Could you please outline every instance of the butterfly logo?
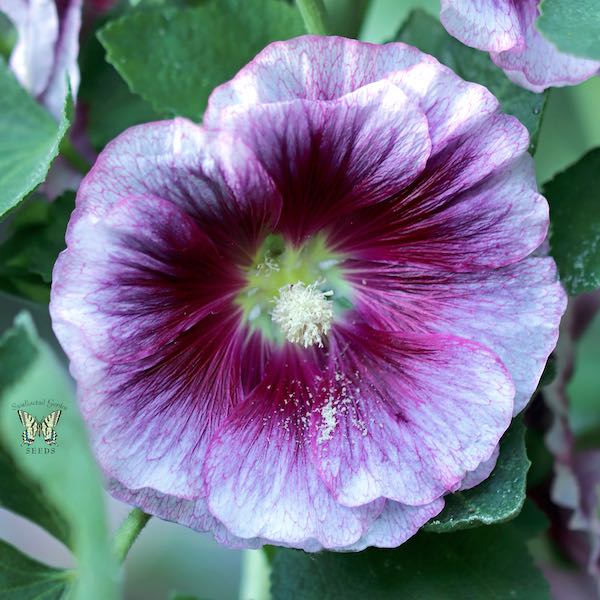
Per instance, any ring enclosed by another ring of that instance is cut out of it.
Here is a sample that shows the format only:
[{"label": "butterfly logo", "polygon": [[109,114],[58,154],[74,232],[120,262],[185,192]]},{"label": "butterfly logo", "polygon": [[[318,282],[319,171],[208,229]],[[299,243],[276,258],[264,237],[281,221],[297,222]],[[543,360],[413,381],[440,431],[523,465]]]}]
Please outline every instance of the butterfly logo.
[{"label": "butterfly logo", "polygon": [[47,445],[56,445],[57,434],[55,429],[61,414],[61,410],[54,411],[45,417],[40,421],[27,412],[22,410],[18,410],[18,415],[21,422],[25,429],[22,434],[23,443],[29,446],[33,445],[36,436],[42,436]]}]

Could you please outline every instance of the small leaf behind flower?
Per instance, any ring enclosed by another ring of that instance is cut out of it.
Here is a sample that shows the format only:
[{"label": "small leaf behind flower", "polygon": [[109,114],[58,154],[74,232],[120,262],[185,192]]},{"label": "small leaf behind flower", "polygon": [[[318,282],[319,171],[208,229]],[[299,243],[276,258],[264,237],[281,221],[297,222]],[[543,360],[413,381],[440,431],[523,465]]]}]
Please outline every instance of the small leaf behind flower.
[{"label": "small leaf behind flower", "polygon": [[75,192],[66,192],[52,202],[42,197],[33,197],[22,204],[12,217],[7,227],[7,235],[0,245],[0,290],[36,301],[48,302],[49,296],[52,268],[60,251],[65,248],[65,232],[69,218],[75,204]]},{"label": "small leaf behind flower", "polygon": [[0,58],[0,130],[2,134],[0,140],[0,218],[13,208],[30,192],[45,179],[50,165],[59,152],[59,145],[69,126],[72,103],[69,97],[59,124],[19,85],[4,61]]},{"label": "small leaf behind flower", "polygon": [[521,523],[521,517],[510,523],[456,532],[448,536],[422,532],[398,548],[392,550],[371,548],[360,553],[342,553],[324,552],[316,554],[307,554],[301,551],[278,549],[272,564],[272,600],[336,600],[340,598],[347,600],[447,600],[455,599],[516,600],[550,600],[549,586],[530,555],[526,543],[531,536],[537,534],[544,521],[536,516],[532,524],[529,509],[526,524]]},{"label": "small leaf behind flower", "polygon": [[72,572],[49,567],[28,557],[12,546],[0,540],[0,597],[12,600],[59,600],[66,599],[71,590]]},{"label": "small leaf behind flower", "polygon": [[551,253],[556,260],[562,281],[569,293],[573,295],[594,290],[600,288],[600,148],[591,151],[569,168],[544,185],[544,194],[549,201],[551,222],[550,239]]},{"label": "small leaf behind flower", "polygon": [[150,102],[157,111],[199,120],[205,108],[209,94],[218,85],[229,79],[271,41],[294,37],[305,32],[302,20],[296,8],[278,0],[210,0],[197,7],[179,9],[172,7],[160,10],[139,10],[108,23],[99,33],[99,39],[107,51],[107,59],[120,73],[132,90]]},{"label": "small leaf behind flower", "polygon": [[479,526],[504,522],[516,517],[521,510],[525,501],[527,473],[531,464],[527,456],[525,445],[525,428],[521,418],[517,418],[502,439],[500,449],[500,454],[495,468],[490,477],[475,488],[447,496],[445,510],[426,525],[425,530],[437,532],[447,532]]},{"label": "small leaf behind flower", "polygon": [[544,0],[540,6],[541,14],[536,25],[544,36],[558,47],[563,52],[581,57],[600,61],[600,6],[596,0]]},{"label": "small leaf behind flower", "polygon": [[84,42],[80,56],[82,79],[78,94],[79,100],[85,102],[88,108],[87,119],[87,133],[92,146],[99,151],[110,141],[129,127],[142,123],[160,120],[164,115],[157,112],[139,95],[131,92],[127,84],[111,64],[105,61],[105,51],[96,36],[91,36]]}]

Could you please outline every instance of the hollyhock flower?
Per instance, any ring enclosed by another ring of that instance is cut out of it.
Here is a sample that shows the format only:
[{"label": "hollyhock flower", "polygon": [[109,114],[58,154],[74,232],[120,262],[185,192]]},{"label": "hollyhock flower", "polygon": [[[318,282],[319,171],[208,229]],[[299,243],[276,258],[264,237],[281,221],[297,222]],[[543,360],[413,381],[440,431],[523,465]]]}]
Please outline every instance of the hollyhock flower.
[{"label": "hollyhock flower", "polygon": [[483,87],[465,82],[434,59],[404,44],[373,45],[345,39],[308,36],[270,45],[210,98],[203,128],[181,118],[134,127],[108,145],[82,184],[67,234],[67,245],[54,270],[51,310],[55,332],[67,352],[97,456],[116,496],[154,514],[213,534],[231,547],[273,543],[311,550],[398,546],[444,507],[444,494],[479,483],[493,469],[500,437],[531,396],[554,344],[565,301],[552,258],[531,255],[547,236],[548,206],[536,189],[527,131],[515,118],[500,113],[497,100]]},{"label": "hollyhock flower", "polygon": [[539,14],[540,0],[472,0],[467,2],[463,0],[441,0],[441,20],[448,32],[466,45],[489,52],[492,59],[507,75],[514,82],[534,92],[541,92],[549,87],[558,87],[576,84],[600,73],[600,62],[570,55],[562,52],[536,29],[535,22]]},{"label": "hollyhock flower", "polygon": [[81,21],[82,0],[0,0],[0,11],[4,12],[13,23],[17,33],[17,43],[10,57],[10,66],[21,85],[45,107],[58,121],[61,117],[67,92],[67,81],[70,86],[72,94],[76,95],[80,77],[77,62]]}]

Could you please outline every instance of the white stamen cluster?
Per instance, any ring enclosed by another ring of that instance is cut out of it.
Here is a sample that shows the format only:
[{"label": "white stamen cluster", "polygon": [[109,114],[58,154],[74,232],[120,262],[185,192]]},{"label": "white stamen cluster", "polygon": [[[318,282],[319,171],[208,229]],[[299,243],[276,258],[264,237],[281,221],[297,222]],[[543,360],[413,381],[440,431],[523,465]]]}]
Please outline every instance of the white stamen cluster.
[{"label": "white stamen cluster", "polygon": [[323,292],[317,288],[317,283],[313,283],[308,286],[301,282],[282,287],[279,291],[279,295],[275,300],[275,307],[272,312],[272,321],[280,326],[288,341],[299,344],[307,348],[315,344],[322,348],[323,345],[323,336],[329,332],[333,316],[333,304],[328,298],[333,295],[333,290]]}]

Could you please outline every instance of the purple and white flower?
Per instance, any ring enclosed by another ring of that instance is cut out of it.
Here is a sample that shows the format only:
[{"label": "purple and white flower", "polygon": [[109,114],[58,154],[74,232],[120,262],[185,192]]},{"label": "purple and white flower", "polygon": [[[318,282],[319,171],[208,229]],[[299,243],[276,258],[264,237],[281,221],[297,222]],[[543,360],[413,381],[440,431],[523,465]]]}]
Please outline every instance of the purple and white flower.
[{"label": "purple and white flower", "polygon": [[539,13],[540,0],[441,0],[441,21],[450,34],[469,46],[489,52],[492,59],[507,75],[514,82],[534,92],[541,92],[549,87],[558,87],[577,84],[600,73],[600,62],[570,55],[560,51],[536,29],[535,23]]},{"label": "purple and white flower", "polygon": [[[79,42],[82,14],[82,0],[0,0],[0,12],[4,12],[14,25],[17,35],[17,42],[11,53],[9,65],[17,80],[58,122],[62,118],[68,91],[76,98],[80,77],[78,62]],[[60,155],[54,162],[47,177],[42,186],[43,191],[50,199],[54,199],[66,190],[76,189],[81,180],[81,175]],[[82,110],[77,106],[75,123],[70,133],[71,139],[83,154],[93,154],[81,128]]]},{"label": "purple and white flower", "polygon": [[76,95],[80,78],[77,60],[79,48],[79,36],[81,21],[82,0],[0,0],[0,11],[5,13],[15,26],[17,37],[17,43],[11,54],[10,66],[21,85],[47,109],[56,119],[60,121],[69,84],[73,95]]},{"label": "purple and white flower", "polygon": [[484,87],[465,82],[431,57],[403,44],[373,45],[340,38],[305,37],[271,45],[211,96],[202,128],[182,118],[133,127],[108,145],[81,186],[67,235],[68,246],[54,269],[51,309],[55,331],[70,359],[80,403],[100,463],[116,496],[155,515],[207,532],[230,546],[287,545],[308,550],[398,546],[443,508],[445,494],[485,480],[494,466],[499,439],[534,391],[556,339],[566,300],[552,259],[533,254],[547,236],[548,206],[536,187],[527,131],[516,119],[501,113],[497,101]]}]

